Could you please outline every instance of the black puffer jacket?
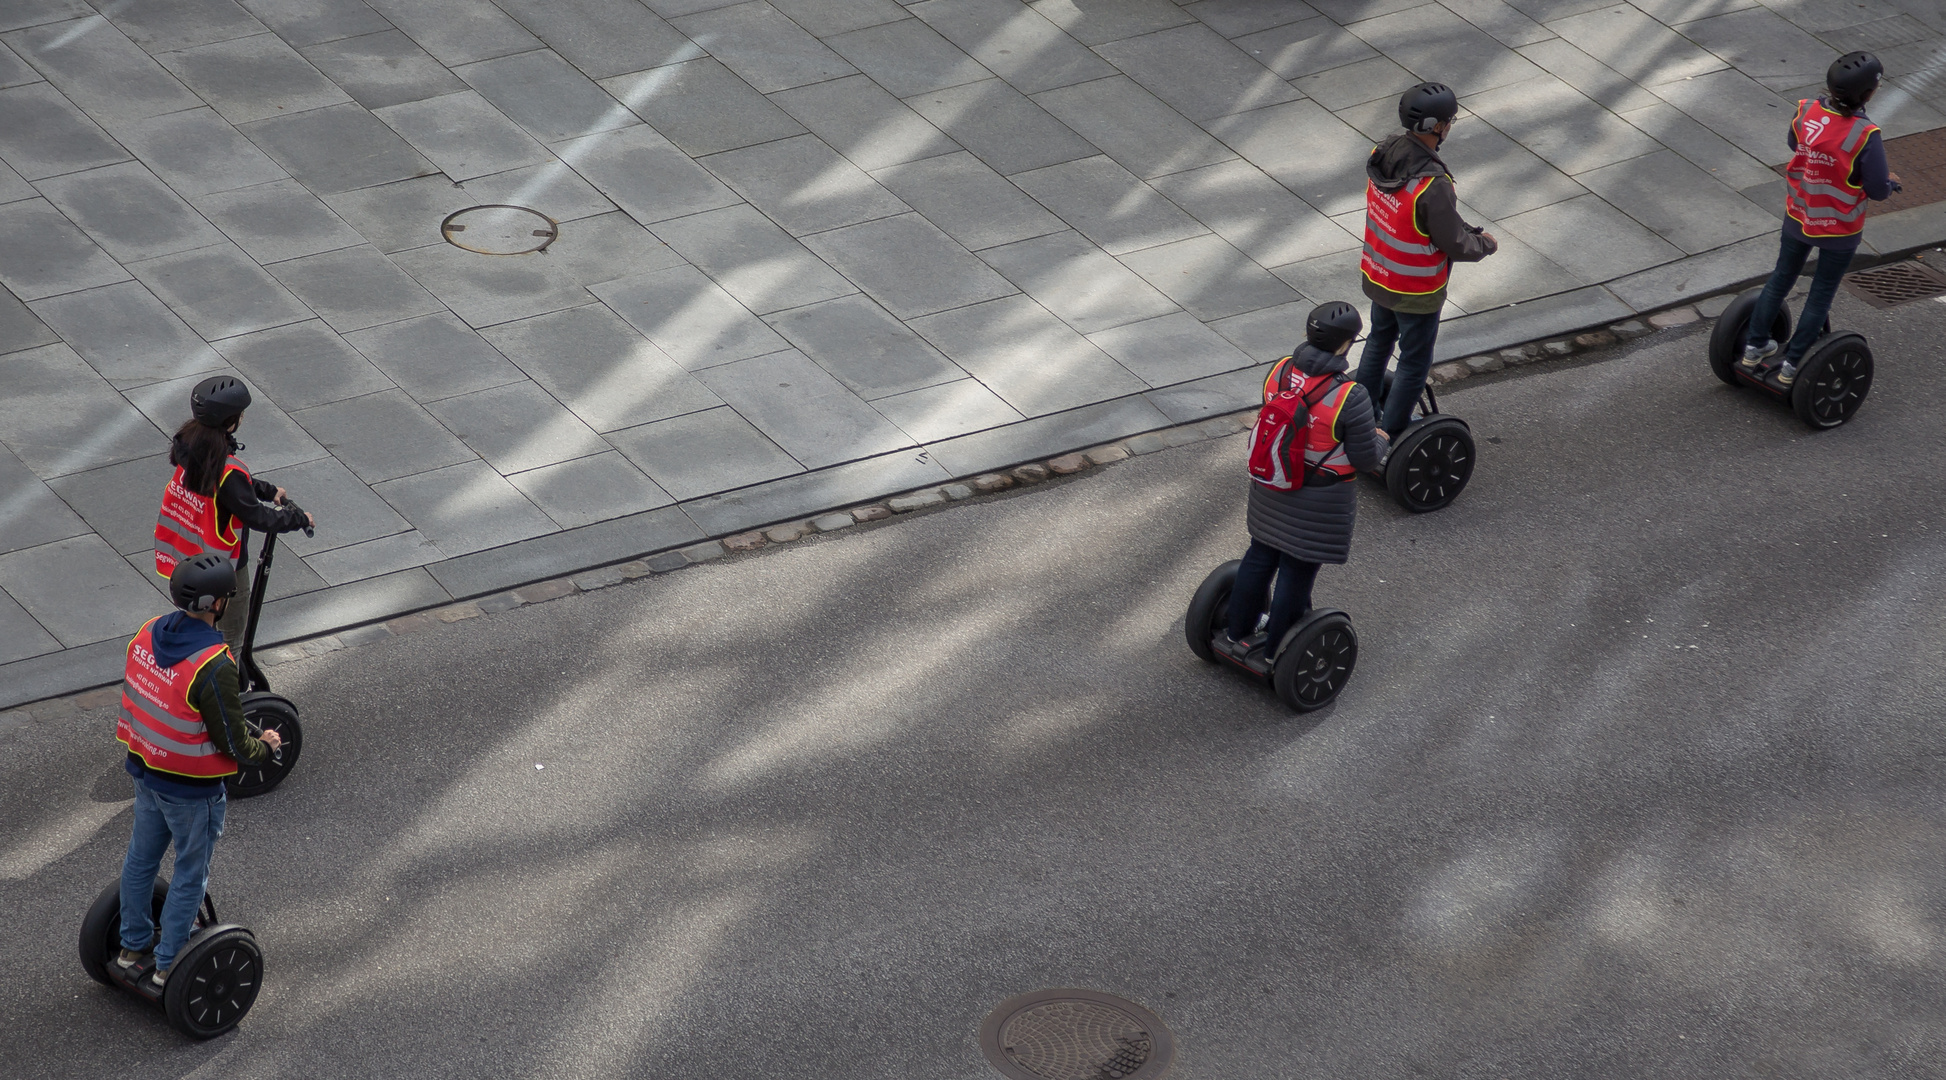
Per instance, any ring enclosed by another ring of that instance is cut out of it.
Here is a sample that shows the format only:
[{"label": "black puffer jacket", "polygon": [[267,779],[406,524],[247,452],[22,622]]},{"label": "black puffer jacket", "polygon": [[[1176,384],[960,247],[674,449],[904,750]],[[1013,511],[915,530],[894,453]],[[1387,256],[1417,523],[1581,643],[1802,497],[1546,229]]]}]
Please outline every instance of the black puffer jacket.
[{"label": "black puffer jacket", "polygon": [[[1342,483],[1320,487],[1301,487],[1286,492],[1251,481],[1246,524],[1251,537],[1304,561],[1341,564],[1347,562],[1357,503],[1356,483]],[[1383,445],[1376,433],[1372,405],[1365,389],[1354,384],[1340,413],[1337,434],[1355,468],[1364,471],[1376,469],[1382,457]],[[1304,345],[1292,360],[1308,376],[1348,370],[1347,358]]]}]

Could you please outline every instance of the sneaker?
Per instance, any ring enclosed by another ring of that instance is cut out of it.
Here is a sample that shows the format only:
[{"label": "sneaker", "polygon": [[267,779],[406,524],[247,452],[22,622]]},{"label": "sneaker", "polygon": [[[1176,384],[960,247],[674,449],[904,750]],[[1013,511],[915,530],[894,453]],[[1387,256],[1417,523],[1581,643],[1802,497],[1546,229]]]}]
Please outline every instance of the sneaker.
[{"label": "sneaker", "polygon": [[159,992],[165,988],[168,972],[158,967],[150,976],[148,980],[149,987]]},{"label": "sneaker", "polygon": [[1780,386],[1788,387],[1792,385],[1797,374],[1797,368],[1792,362],[1784,361],[1776,373],[1776,379]]},{"label": "sneaker", "polygon": [[1740,365],[1747,369],[1753,369],[1764,360],[1776,354],[1779,349],[1779,343],[1773,339],[1769,339],[1763,346],[1745,345]]},{"label": "sneaker", "polygon": [[116,965],[125,972],[131,972],[140,967],[148,960],[149,954],[145,952],[122,948],[115,961]]}]

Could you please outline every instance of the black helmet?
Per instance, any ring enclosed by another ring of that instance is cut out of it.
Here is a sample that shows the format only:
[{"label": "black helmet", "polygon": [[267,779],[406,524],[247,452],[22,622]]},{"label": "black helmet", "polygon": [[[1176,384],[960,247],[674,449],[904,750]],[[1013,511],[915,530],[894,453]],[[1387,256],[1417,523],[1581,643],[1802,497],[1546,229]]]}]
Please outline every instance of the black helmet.
[{"label": "black helmet", "polygon": [[1406,90],[1399,101],[1398,110],[1401,125],[1408,131],[1429,133],[1440,123],[1454,119],[1459,111],[1456,93],[1444,84],[1426,82]]},{"label": "black helmet", "polygon": [[1863,105],[1872,92],[1878,88],[1884,67],[1873,53],[1862,51],[1855,51],[1842,56],[1828,68],[1826,82],[1834,103],[1853,109]]},{"label": "black helmet", "polygon": [[192,416],[206,426],[223,429],[250,405],[252,400],[249,390],[239,379],[229,376],[213,376],[198,383],[192,391],[191,402]]},{"label": "black helmet", "polygon": [[236,577],[233,562],[227,557],[217,553],[205,552],[178,562],[169,577],[169,591],[172,600],[177,607],[187,611],[202,612],[211,610],[219,599],[233,596],[236,591]]},{"label": "black helmet", "polygon": [[1334,301],[1316,307],[1308,315],[1305,323],[1306,341],[1311,345],[1325,352],[1334,352],[1345,343],[1355,338],[1362,328],[1362,319],[1357,309],[1344,301]]}]

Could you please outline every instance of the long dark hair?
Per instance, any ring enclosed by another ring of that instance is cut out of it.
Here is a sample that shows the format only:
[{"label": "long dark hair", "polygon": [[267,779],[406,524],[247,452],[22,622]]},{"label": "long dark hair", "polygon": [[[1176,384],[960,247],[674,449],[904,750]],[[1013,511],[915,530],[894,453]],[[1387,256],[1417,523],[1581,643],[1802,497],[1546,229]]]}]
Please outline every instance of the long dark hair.
[{"label": "long dark hair", "polygon": [[205,496],[214,496],[231,450],[231,441],[227,432],[191,419],[183,425],[174,436],[169,456],[170,463],[183,469],[185,483],[192,491]]}]

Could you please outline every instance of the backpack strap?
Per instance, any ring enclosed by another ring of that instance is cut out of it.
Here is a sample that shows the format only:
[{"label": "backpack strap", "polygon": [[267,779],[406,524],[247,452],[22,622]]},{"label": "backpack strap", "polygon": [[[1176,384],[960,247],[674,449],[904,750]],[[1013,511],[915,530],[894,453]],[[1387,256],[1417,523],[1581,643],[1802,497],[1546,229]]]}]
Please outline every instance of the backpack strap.
[{"label": "backpack strap", "polygon": [[[1337,372],[1329,379],[1321,380],[1314,396],[1307,394],[1299,396],[1305,406],[1307,425],[1311,411],[1340,386],[1350,381],[1342,372]],[[1311,480],[1321,466],[1323,461],[1313,464],[1305,452],[1303,477],[1298,486],[1303,487],[1309,486]]]}]

